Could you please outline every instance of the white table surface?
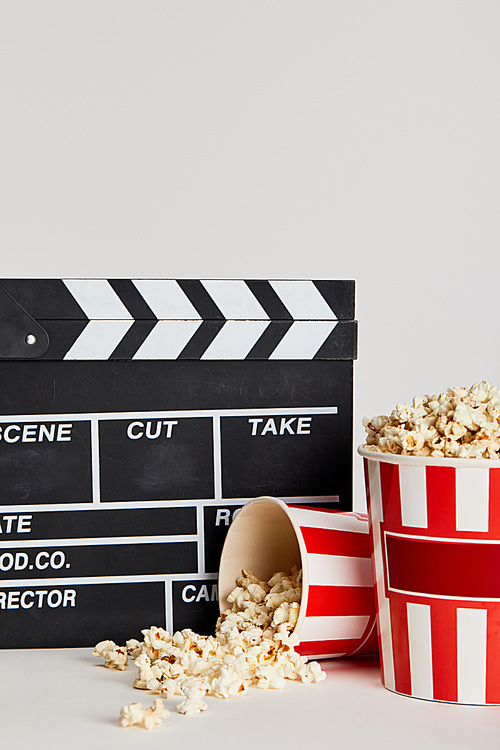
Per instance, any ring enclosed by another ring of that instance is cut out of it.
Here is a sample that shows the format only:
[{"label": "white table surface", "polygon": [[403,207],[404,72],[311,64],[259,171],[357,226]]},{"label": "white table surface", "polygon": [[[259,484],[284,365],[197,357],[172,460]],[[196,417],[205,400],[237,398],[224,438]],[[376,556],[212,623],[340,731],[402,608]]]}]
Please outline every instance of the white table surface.
[{"label": "white table surface", "polygon": [[208,710],[194,717],[181,716],[174,710],[179,698],[165,702],[172,714],[161,725],[148,731],[137,727],[121,728],[117,722],[121,705],[139,701],[145,706],[151,705],[155,695],[131,688],[137,670],[133,665],[121,672],[104,668],[101,660],[92,656],[92,649],[59,649],[55,650],[0,650],[1,695],[0,700],[0,735],[2,748],[40,748],[81,750],[91,748],[236,748],[242,750],[320,747],[324,746],[342,750],[353,748],[397,748],[426,750],[500,748],[500,707],[459,706],[406,698],[387,691],[380,684],[377,658],[327,660],[321,663],[328,678],[317,686],[288,682],[285,690],[275,691],[252,688],[244,696],[231,700],[207,698]]}]

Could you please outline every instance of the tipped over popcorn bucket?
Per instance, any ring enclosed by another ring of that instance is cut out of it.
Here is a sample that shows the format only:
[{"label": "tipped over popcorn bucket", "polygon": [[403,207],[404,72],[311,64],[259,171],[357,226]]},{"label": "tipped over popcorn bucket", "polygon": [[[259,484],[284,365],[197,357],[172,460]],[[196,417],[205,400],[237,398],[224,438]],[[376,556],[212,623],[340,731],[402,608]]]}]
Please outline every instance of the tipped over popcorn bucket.
[{"label": "tipped over popcorn bucket", "polygon": [[261,579],[268,580],[278,571],[289,572],[294,565],[303,571],[302,596],[298,619],[290,639],[291,643],[301,655],[316,659],[346,656],[359,656],[377,652],[373,586],[367,516],[362,514],[288,505],[277,498],[262,497],[251,501],[240,510],[229,529],[222,552],[219,573],[219,599],[221,612],[231,606],[227,599],[243,569],[250,570]]},{"label": "tipped over popcorn bucket", "polygon": [[363,457],[373,556],[382,684],[389,689],[408,696],[464,704],[500,704],[500,464],[492,460],[420,457],[373,452],[361,447],[357,451]]}]

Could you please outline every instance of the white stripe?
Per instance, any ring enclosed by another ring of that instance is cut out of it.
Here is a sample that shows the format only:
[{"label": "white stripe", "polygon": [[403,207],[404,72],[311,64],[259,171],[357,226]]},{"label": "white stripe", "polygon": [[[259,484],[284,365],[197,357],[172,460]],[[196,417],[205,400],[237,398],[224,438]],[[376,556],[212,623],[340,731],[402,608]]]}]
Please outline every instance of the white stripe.
[{"label": "white stripe", "polygon": [[364,616],[322,616],[306,617],[305,621],[300,633],[300,642],[320,640],[349,639],[354,639],[361,638],[368,624],[370,617]]},{"label": "white stripe", "polygon": [[91,452],[92,456],[91,461],[92,485],[92,501],[94,505],[100,506],[100,462],[99,439],[99,424],[96,419],[92,419],[90,423],[91,431]]},{"label": "white stripe", "polygon": [[457,608],[457,659],[458,701],[462,703],[484,704],[486,699],[486,645],[487,623],[487,609]]},{"label": "white stripe", "polygon": [[340,640],[337,645],[338,645],[338,650],[325,652],[319,652],[315,654],[311,654],[307,656],[308,661],[314,660],[318,660],[330,658],[340,658],[346,656],[353,656],[350,651],[348,655],[346,651],[341,650],[343,644]]},{"label": "white stripe", "polygon": [[302,527],[332,529],[343,531],[368,534],[368,521],[363,519],[359,519],[351,514],[346,514],[339,512],[327,513],[311,509],[289,508],[301,528]]},{"label": "white stripe", "polygon": [[173,320],[177,319],[200,320],[201,317],[179,285],[177,281],[169,279],[138,279],[132,281],[155,315],[159,319]]},{"label": "white stripe", "polygon": [[89,319],[112,320],[132,320],[132,316],[113,289],[107,280],[101,279],[63,279],[64,283],[77,302]]},{"label": "white stripe", "polygon": [[373,587],[371,559],[367,558],[316,554],[308,554],[309,572],[309,585],[349,586],[362,587]]},{"label": "white stripe", "polygon": [[423,466],[413,466],[399,465],[399,472],[401,503],[402,524],[405,526],[427,528],[426,468]]},{"label": "white stripe", "polygon": [[455,472],[456,478],[456,529],[460,531],[474,531],[487,532],[489,528],[489,469],[461,468]]},{"label": "white stripe", "polygon": [[242,320],[228,320],[200,358],[203,359],[217,359],[221,360],[228,359],[244,359],[248,354],[265,330],[269,324],[268,321]]},{"label": "white stripe", "polygon": [[375,571],[377,599],[377,623],[381,647],[381,657],[384,673],[384,684],[390,690],[395,690],[394,660],[393,653],[391,625],[391,618],[389,602],[385,595],[384,566],[380,528],[380,522],[383,522],[383,509],[380,476],[380,462],[367,460],[368,474],[368,482],[370,494],[370,510],[373,541],[373,556],[375,564]]},{"label": "white stripe", "polygon": [[240,280],[201,280],[201,282],[216,304],[226,319],[232,319],[241,320],[245,319],[256,320],[270,320],[265,311],[244,281]]},{"label": "white stripe", "polygon": [[431,614],[429,605],[423,605],[407,602],[407,613],[411,682],[411,694],[416,697],[433,699],[432,643],[431,638]]},{"label": "white stripe", "polygon": [[167,579],[164,583],[165,605],[165,618],[166,628],[167,632],[172,633],[174,632],[173,621],[173,608],[172,603],[173,599],[172,592],[172,579]]},{"label": "white stripe", "polygon": [[[325,505],[326,503],[333,502],[337,503],[340,499],[338,495],[328,495],[320,496],[322,495],[310,496],[293,496],[276,496],[280,499],[290,505],[297,504],[309,504]],[[225,498],[223,502],[227,502]]]},{"label": "white stripe", "polygon": [[[337,407],[312,407],[290,407],[235,409],[223,409],[167,410],[111,412],[81,413],[66,413],[11,415],[0,415],[0,423],[5,424],[14,421],[45,422],[71,419],[75,421],[88,421],[93,415],[100,420],[112,419],[156,418],[175,416],[186,418],[217,415],[222,417],[229,416],[238,416],[242,417],[284,415],[313,415],[317,414],[330,415],[337,414]],[[296,496],[297,502],[310,496]]]},{"label": "white stripe", "polygon": [[270,281],[270,284],[283,302],[292,316],[296,320],[336,320],[337,317],[312,281],[306,280],[281,280],[276,281]]},{"label": "white stripe", "polygon": [[[407,595],[411,594],[429,599],[456,601],[459,602],[476,602],[480,603],[489,602],[500,602],[500,597],[495,598],[482,596],[478,597],[468,596],[457,596],[440,594],[433,594],[410,591],[389,586],[388,590],[395,593]],[[446,541],[450,542],[450,537]]]},{"label": "white stripe", "polygon": [[63,360],[104,360],[109,358],[116,347],[133,324],[134,320],[90,320],[82,332],[65,355]]},{"label": "white stripe", "polygon": [[409,534],[404,534],[396,532],[390,532],[386,531],[384,535],[392,537],[398,537],[404,539],[414,539],[426,541],[432,541],[449,543],[451,540],[455,544],[469,545],[474,544],[485,545],[489,544],[498,545],[498,539],[471,538],[445,537],[438,537],[429,535]]},{"label": "white stripe", "polygon": [[373,635],[376,630],[376,618],[374,618],[372,624],[370,628],[367,632],[364,638],[360,644],[356,649],[356,650],[351,652],[350,655],[353,656],[357,655],[365,646],[371,639]]},{"label": "white stripe", "polygon": [[197,528],[199,532],[196,540],[197,544],[198,573],[205,573],[205,538],[202,531],[204,528],[204,511],[203,506],[196,506],[196,520]]},{"label": "white stripe", "polygon": [[283,337],[269,357],[269,359],[312,359],[338,323],[329,321],[295,321]]},{"label": "white stripe", "polygon": [[[149,574],[145,575],[118,575],[108,576],[108,575],[88,577],[51,577],[16,580],[2,581],[2,587],[15,588],[37,587],[51,585],[59,586],[78,585],[97,585],[109,583],[132,583],[155,582],[163,582],[166,580],[180,580],[163,574]],[[210,574],[193,574],[188,571],[179,571],[178,576],[182,576],[182,580],[187,580],[192,581],[197,580],[204,581],[212,575]]]},{"label": "white stripe", "polygon": [[221,501],[222,497],[222,462],[221,439],[221,427],[220,416],[214,415],[212,419],[213,440],[214,482],[213,488],[214,492],[214,501]]},{"label": "white stripe", "polygon": [[373,511],[372,516],[382,522],[384,521],[380,474],[380,465],[378,462],[367,460],[368,476],[368,484],[370,492],[370,497],[373,504]]},{"label": "white stripe", "polygon": [[195,534],[185,535],[177,535],[137,536],[109,537],[63,538],[51,539],[41,539],[26,541],[10,541],[2,542],[2,549],[17,549],[18,547],[24,549],[35,549],[41,546],[50,548],[62,546],[67,547],[105,546],[112,545],[135,544],[150,544],[186,542],[197,542],[199,537]]},{"label": "white stripe", "polygon": [[148,336],[139,348],[132,359],[176,359],[202,323],[202,320],[159,320]]},{"label": "white stripe", "polygon": [[[96,511],[96,506],[90,503],[86,504],[68,502],[55,505],[45,504],[8,504],[2,505],[2,513],[28,513],[34,511],[40,512],[81,511]],[[163,508],[181,508],[186,507],[186,500],[180,500],[156,501],[142,500],[137,502],[136,509]],[[223,498],[224,506],[243,505],[255,499],[255,495],[250,497]],[[323,505],[327,502],[339,502],[338,496],[317,496],[308,498],[300,498],[309,502]],[[106,510],[117,510],[130,509],[131,502],[124,502],[106,501],[101,507],[105,504]],[[213,503],[215,497],[200,499],[190,499],[188,503],[194,507],[206,504],[207,500]],[[288,497],[282,497],[284,501],[294,501],[298,498]]]}]

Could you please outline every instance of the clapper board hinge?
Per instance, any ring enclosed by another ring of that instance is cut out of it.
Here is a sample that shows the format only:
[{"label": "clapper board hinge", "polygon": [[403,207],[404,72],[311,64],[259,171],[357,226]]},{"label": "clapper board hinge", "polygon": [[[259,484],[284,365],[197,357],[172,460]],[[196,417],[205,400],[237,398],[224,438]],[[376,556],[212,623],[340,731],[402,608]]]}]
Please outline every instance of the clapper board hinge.
[{"label": "clapper board hinge", "polygon": [[31,315],[0,285],[0,359],[32,359],[40,357],[47,351],[49,344],[49,336],[45,329],[31,317]]}]

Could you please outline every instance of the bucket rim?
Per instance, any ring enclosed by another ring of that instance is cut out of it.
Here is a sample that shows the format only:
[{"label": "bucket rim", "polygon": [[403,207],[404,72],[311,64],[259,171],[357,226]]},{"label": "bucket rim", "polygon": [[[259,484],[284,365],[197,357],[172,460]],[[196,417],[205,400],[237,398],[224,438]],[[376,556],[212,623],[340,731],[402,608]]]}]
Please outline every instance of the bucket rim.
[{"label": "bucket rim", "polygon": [[410,466],[446,467],[453,468],[488,469],[500,469],[500,460],[495,459],[473,458],[459,458],[445,457],[423,456],[415,456],[408,454],[396,454],[385,452],[380,452],[371,450],[365,447],[366,443],[358,446],[357,451],[360,456],[367,459],[381,463],[385,463]]}]

